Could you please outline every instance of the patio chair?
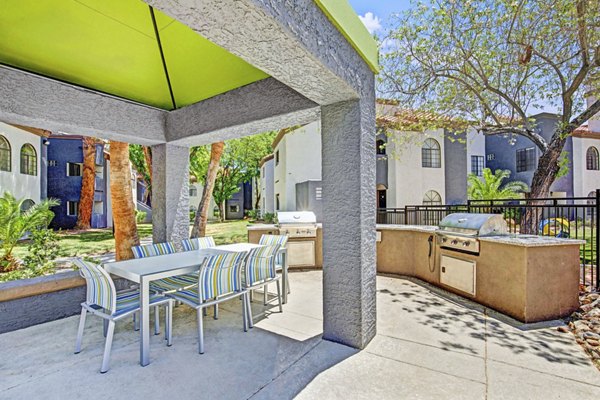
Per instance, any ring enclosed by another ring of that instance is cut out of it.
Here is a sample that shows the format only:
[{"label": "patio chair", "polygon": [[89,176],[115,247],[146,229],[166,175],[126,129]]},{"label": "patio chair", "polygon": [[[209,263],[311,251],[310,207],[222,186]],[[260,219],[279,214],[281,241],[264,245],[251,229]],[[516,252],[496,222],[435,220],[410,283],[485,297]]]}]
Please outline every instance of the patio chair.
[{"label": "patio chair", "polygon": [[[276,235],[262,234],[258,244],[265,245],[274,245],[276,244],[280,246],[280,250],[286,247],[288,240],[288,235]],[[277,255],[276,260],[276,271],[280,272],[283,268],[283,264],[281,255]],[[266,305],[268,300],[268,285],[264,285],[264,305]],[[289,278],[286,274],[286,289],[289,295],[290,291]]]},{"label": "patio chair", "polygon": [[[164,295],[171,292],[187,288],[197,284],[197,274],[185,274],[166,278],[150,282],[149,290],[157,294]],[[132,251],[135,258],[138,259],[176,253],[176,249],[171,242],[132,246]],[[159,334],[159,310],[155,308],[155,334]],[[138,323],[136,315],[134,313],[134,329],[138,330]]]},{"label": "patio chair", "polygon": [[[250,251],[246,260],[244,271],[244,282],[245,288],[248,293],[253,290],[261,287],[265,287],[265,297],[267,292],[266,287],[269,283],[275,282],[277,287],[277,294],[279,309],[282,313],[282,301],[280,281],[281,277],[276,271],[276,258],[281,245],[275,244],[273,245],[266,245],[263,247],[255,248]],[[249,327],[253,328],[253,318],[252,311],[249,303]]]},{"label": "patio chair", "polygon": [[[109,274],[100,266],[76,258],[74,262],[79,269],[81,275],[86,281],[87,290],[86,301],[80,304],[82,308],[79,325],[75,348],[75,355],[81,351],[82,338],[85,325],[86,316],[88,312],[104,319],[104,335],[106,339],[102,364],[100,372],[104,373],[108,371],[114,330],[116,321],[120,320],[134,313],[139,311],[140,306],[139,291],[129,290],[117,292],[113,281]],[[163,296],[151,295],[150,300],[150,305],[156,308],[162,305],[166,306],[165,323],[165,334],[168,346],[171,346],[172,324],[172,299]]]},{"label": "patio chair", "polygon": [[212,248],[216,246],[214,239],[210,236],[205,237],[200,237],[188,239],[183,239],[182,244],[184,251],[191,251],[195,250],[208,248]]},{"label": "patio chair", "polygon": [[204,354],[203,309],[237,297],[241,298],[242,308],[243,326],[245,333],[248,328],[248,311],[249,303],[247,297],[247,293],[242,285],[241,278],[243,262],[246,256],[246,252],[226,253],[207,257],[201,267],[197,279],[198,285],[191,288],[171,293],[168,296],[197,310],[197,316],[199,343],[199,353]]}]

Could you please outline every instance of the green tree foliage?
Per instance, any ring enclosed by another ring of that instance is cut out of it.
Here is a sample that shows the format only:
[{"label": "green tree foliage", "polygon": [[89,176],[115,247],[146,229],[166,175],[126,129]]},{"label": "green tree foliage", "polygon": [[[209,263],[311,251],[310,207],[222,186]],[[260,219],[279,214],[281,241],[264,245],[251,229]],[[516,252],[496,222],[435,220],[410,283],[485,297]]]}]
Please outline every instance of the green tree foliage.
[{"label": "green tree foliage", "polygon": [[48,199],[32,206],[27,211],[22,211],[23,204],[25,199],[17,200],[10,192],[5,192],[0,199],[0,272],[9,271],[18,268],[17,260],[12,255],[13,248],[22,237],[28,232],[46,228],[54,216],[50,208],[61,204],[56,200],[52,199]]},{"label": "green tree foliage", "polygon": [[[528,138],[542,151],[532,182],[532,197],[547,197],[551,185],[561,170],[560,159],[567,137],[581,124],[600,111],[600,100],[585,105],[584,94],[595,94],[597,99],[600,86],[600,5],[599,0],[498,0],[460,1],[432,0],[417,3],[408,11],[395,17],[392,30],[382,42],[382,77],[380,91],[388,97],[397,99],[401,105],[433,114],[438,117],[425,119],[423,129],[456,128],[456,120],[462,121],[459,127],[472,126],[487,135],[501,135],[512,141],[518,135]],[[534,108],[551,107],[558,112],[560,120],[551,138],[547,140],[538,133],[534,122],[527,113]]]},{"label": "green tree foliage", "polygon": [[143,145],[133,144],[129,144],[129,152],[130,160],[135,170],[141,175],[148,190],[151,190],[151,174],[150,167],[147,165],[144,153]]},{"label": "green tree foliage", "polygon": [[483,170],[483,178],[479,177],[473,174],[469,174],[467,178],[468,184],[468,198],[472,200],[516,199],[520,198],[523,192],[525,192],[529,189],[526,183],[519,181],[509,181],[503,185],[503,181],[510,178],[511,172],[508,170],[496,170],[494,174],[488,167]]},{"label": "green tree foliage", "polygon": [[205,146],[198,146],[190,148],[190,162],[189,166],[190,172],[191,177],[197,182],[203,185],[205,182],[208,166],[210,159],[210,144]]}]

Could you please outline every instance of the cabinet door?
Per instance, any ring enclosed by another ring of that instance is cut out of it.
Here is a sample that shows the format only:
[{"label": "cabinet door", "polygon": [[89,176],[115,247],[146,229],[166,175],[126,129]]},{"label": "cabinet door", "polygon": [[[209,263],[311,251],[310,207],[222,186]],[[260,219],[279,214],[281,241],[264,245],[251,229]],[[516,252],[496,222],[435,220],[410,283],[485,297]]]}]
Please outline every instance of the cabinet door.
[{"label": "cabinet door", "polygon": [[315,241],[289,241],[287,244],[288,259],[289,257],[288,265],[291,267],[310,267],[315,266]]},{"label": "cabinet door", "polygon": [[458,259],[453,257],[441,255],[440,282],[445,285],[449,286],[474,296],[476,292],[476,263],[472,261]]}]

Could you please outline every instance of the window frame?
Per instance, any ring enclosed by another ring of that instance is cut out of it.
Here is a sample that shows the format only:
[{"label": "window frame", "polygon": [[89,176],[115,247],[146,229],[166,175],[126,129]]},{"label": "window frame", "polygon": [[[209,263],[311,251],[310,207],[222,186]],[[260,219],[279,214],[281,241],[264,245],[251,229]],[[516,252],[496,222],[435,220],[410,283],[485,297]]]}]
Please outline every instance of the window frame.
[{"label": "window frame", "polygon": [[[600,170],[600,155],[597,148],[594,146],[590,146],[586,151],[586,170],[594,171],[599,170]],[[589,158],[592,157],[594,158]]]},{"label": "window frame", "polygon": [[536,158],[536,152],[535,147],[529,147],[516,150],[516,165],[515,165],[517,173],[535,170]]},{"label": "window frame", "polygon": [[[12,172],[12,147],[9,140],[6,136],[0,134],[0,171],[8,172]],[[2,164],[3,154],[5,155],[7,161],[6,168],[2,168],[3,162]],[[7,148],[1,147],[2,142],[6,144]]]},{"label": "window frame", "polygon": [[[20,153],[20,173],[25,175],[36,176],[38,175],[37,162],[37,152],[34,146],[29,143],[26,143],[22,145]],[[30,149],[32,152],[32,154],[23,153],[26,149]]]},{"label": "window frame", "polygon": [[[423,196],[422,203],[422,205],[427,206],[437,206],[442,205],[443,202],[440,193],[435,190],[427,190]],[[431,192],[433,194],[429,196],[428,196]],[[434,198],[438,198],[435,201]]]},{"label": "window frame", "polygon": [[[68,216],[72,216],[77,217],[78,215],[79,201],[67,201],[66,204],[66,215]],[[70,208],[71,205],[74,205],[75,209],[74,213],[71,213]]]},{"label": "window frame", "polygon": [[479,177],[483,176],[483,170],[485,167],[485,157],[483,156],[475,155],[471,155],[471,173]]},{"label": "window frame", "polygon": [[440,143],[436,140],[432,138],[427,138],[423,143],[421,147],[421,164],[422,168],[441,168],[441,147]]},{"label": "window frame", "polygon": [[[83,163],[66,162],[66,175],[69,177],[82,177],[83,173]],[[71,174],[71,166],[78,166],[79,174]]]}]

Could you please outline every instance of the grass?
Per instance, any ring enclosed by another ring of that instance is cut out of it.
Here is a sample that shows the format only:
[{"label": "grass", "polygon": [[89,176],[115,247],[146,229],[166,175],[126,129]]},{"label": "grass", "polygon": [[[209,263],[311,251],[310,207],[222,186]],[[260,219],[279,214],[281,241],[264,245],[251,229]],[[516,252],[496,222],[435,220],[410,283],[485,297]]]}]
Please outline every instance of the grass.
[{"label": "grass", "polygon": [[[94,229],[86,231],[58,231],[60,251],[59,257],[93,256],[113,252],[115,248],[114,239],[111,229]],[[207,236],[213,236],[217,244],[226,244],[247,241],[247,232],[246,227],[248,223],[243,221],[227,221],[223,223],[209,223],[207,227]],[[152,224],[138,224],[138,234],[141,239],[151,238],[152,234]],[[27,253],[27,249],[28,243],[25,241],[18,244],[14,250],[13,254],[18,258],[23,258]]]}]

